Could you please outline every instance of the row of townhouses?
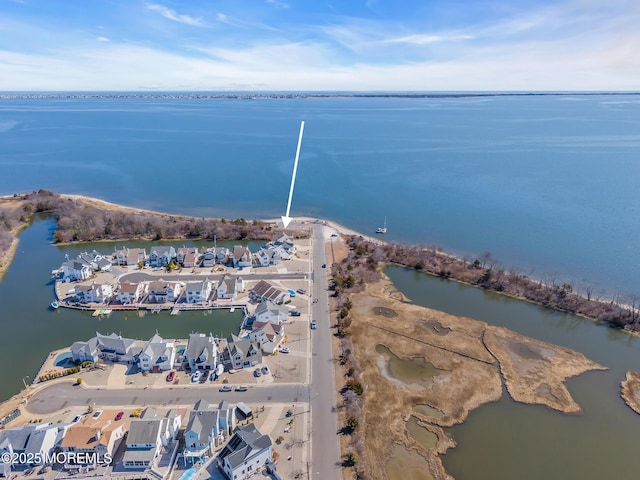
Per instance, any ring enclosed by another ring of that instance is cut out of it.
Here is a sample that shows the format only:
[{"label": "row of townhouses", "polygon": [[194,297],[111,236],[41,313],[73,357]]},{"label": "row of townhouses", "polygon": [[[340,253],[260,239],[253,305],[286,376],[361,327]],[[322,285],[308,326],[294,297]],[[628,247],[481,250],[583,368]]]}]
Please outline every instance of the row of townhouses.
[{"label": "row of townhouses", "polygon": [[181,247],[177,249],[172,246],[155,246],[151,248],[148,256],[145,248],[131,248],[125,247],[114,251],[110,258],[96,251],[80,253],[76,258],[68,258],[55,273],[64,282],[87,281],[96,271],[109,271],[113,265],[127,266],[136,265],[146,265],[156,268],[165,267],[173,262],[185,268],[204,267],[212,267],[217,264],[231,266],[238,269],[254,267],[262,267],[279,264],[284,260],[290,260],[295,254],[297,250],[293,241],[288,236],[284,235],[266,245],[253,254],[248,247],[237,245],[231,249],[224,247],[210,247],[201,251],[196,247]]},{"label": "row of townhouses", "polygon": [[160,372],[169,370],[177,366],[183,366],[191,371],[202,370],[216,370],[221,363],[226,369],[239,369],[254,366],[262,362],[262,354],[271,355],[281,346],[285,335],[283,322],[287,319],[288,309],[262,301],[256,310],[255,318],[251,323],[252,329],[242,337],[232,335],[225,339],[221,339],[201,333],[193,333],[189,335],[186,347],[182,353],[178,354],[175,339],[164,339],[156,333],[147,342],[142,342],[120,336],[116,334],[104,335],[97,332],[95,336],[86,341],[76,341],[71,347],[72,360],[76,362],[95,362],[99,360],[137,364],[141,371]]},{"label": "row of townhouses", "polygon": [[[5,460],[19,454],[20,458],[33,459],[39,466],[51,464],[48,459],[63,459],[74,458],[75,462],[64,465],[66,469],[71,471],[90,468],[87,462],[101,463],[109,457],[114,458],[117,450],[125,443],[121,464],[126,470],[150,471],[160,478],[159,469],[172,465],[180,452],[185,462],[204,461],[213,455],[216,448],[228,442],[215,458],[218,468],[231,480],[244,480],[272,460],[272,443],[269,437],[260,433],[252,423],[242,426],[235,426],[238,419],[244,420],[252,412],[242,403],[233,408],[225,401],[214,407],[204,400],[199,400],[189,414],[188,422],[184,430],[184,448],[180,451],[177,440],[178,433],[182,427],[183,414],[174,408],[162,413],[151,407],[146,407],[137,418],[125,418],[121,412],[96,410],[70,423],[39,423],[0,431],[0,476],[9,477],[14,469],[25,469],[33,466],[28,464],[17,464]],[[75,456],[65,455],[72,452]]]}]

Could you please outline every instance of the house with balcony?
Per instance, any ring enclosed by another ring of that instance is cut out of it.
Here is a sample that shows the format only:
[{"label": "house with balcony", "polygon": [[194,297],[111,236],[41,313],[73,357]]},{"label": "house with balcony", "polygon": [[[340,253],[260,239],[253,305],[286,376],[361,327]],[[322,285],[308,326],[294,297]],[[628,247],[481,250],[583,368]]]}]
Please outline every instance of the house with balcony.
[{"label": "house with balcony", "polygon": [[261,434],[257,429],[253,423],[235,427],[233,435],[227,444],[216,457],[216,461],[219,468],[229,480],[245,480],[252,476],[272,458],[272,442],[269,436]]},{"label": "house with balcony", "polygon": [[279,325],[287,320],[289,313],[289,309],[280,305],[273,303],[269,301],[263,300],[256,309],[255,314],[255,322],[272,322]]},{"label": "house with balcony", "polygon": [[126,281],[121,283],[115,297],[116,301],[124,305],[137,304],[143,297],[146,293],[146,288],[147,284],[143,282],[132,282]]},{"label": "house with balcony", "polygon": [[126,450],[123,457],[122,463],[125,469],[146,469],[154,467],[163,449],[167,449],[176,442],[176,437],[181,425],[181,415],[174,409],[169,410],[165,415],[160,415],[153,407],[147,407],[142,412],[140,417],[131,421],[126,440]]},{"label": "house with balcony", "polygon": [[[124,439],[126,431],[124,420],[114,421],[115,411],[104,411],[96,418],[95,414],[86,416],[76,424],[70,426],[60,443],[60,451],[65,452],[86,453],[95,455],[94,460],[99,461],[108,454],[114,457],[116,451]],[[87,456],[83,456],[78,459],[90,459],[93,457]]]},{"label": "house with balcony", "polygon": [[233,247],[233,266],[238,269],[243,268],[250,268],[252,265],[252,257],[251,252],[248,247],[237,245]]},{"label": "house with balcony", "polygon": [[223,353],[223,362],[231,367],[231,369],[240,369],[252,367],[262,362],[262,352],[257,344],[248,339],[242,339],[234,335],[232,335],[227,338],[227,345]]},{"label": "house with balcony", "polygon": [[137,364],[142,371],[158,372],[162,372],[172,369],[175,362],[176,354],[175,339],[165,340],[156,332],[143,346],[141,351],[137,357]]},{"label": "house with balcony", "polygon": [[162,267],[167,265],[176,258],[176,252],[174,246],[153,246],[150,251],[148,262],[150,266],[155,267]]},{"label": "house with balcony", "polygon": [[250,298],[255,301],[267,301],[272,303],[283,304],[291,298],[288,293],[278,288],[265,280],[259,280],[254,286],[250,292]]},{"label": "house with balcony", "polygon": [[189,335],[188,343],[185,352],[185,361],[188,365],[189,369],[193,372],[197,370],[213,370],[217,367],[219,354],[217,339],[210,334],[208,336],[201,333],[193,333]]},{"label": "house with balcony", "polygon": [[185,293],[186,303],[203,303],[208,301],[212,293],[214,285],[209,279],[204,279],[206,280],[191,282],[187,282],[184,289]]},{"label": "house with balcony", "polygon": [[188,422],[184,432],[184,443],[185,447],[183,453],[185,460],[191,463],[198,461],[203,461],[212,454],[215,447],[223,444],[229,436],[231,431],[235,427],[236,418],[235,407],[231,407],[226,401],[222,401],[217,407],[209,404],[206,400],[198,400],[190,414]]},{"label": "house with balcony", "polygon": [[264,354],[273,354],[283,342],[284,338],[284,326],[270,321],[264,322],[257,322],[257,321],[252,324],[252,331],[247,336],[248,340],[256,344],[261,349]]},{"label": "house with balcony", "polygon": [[79,302],[84,303],[108,303],[111,299],[113,295],[113,289],[112,285],[107,283],[99,284],[93,282],[90,284],[78,284],[75,288],[75,295]]},{"label": "house with balcony", "polygon": [[165,281],[163,278],[157,281],[153,281],[148,284],[148,301],[156,303],[175,302],[180,295],[183,289],[183,284],[180,282],[175,282]]},{"label": "house with balcony", "polygon": [[177,262],[185,268],[192,268],[196,267],[199,261],[200,256],[199,251],[197,247],[182,247],[177,250],[176,258]]}]

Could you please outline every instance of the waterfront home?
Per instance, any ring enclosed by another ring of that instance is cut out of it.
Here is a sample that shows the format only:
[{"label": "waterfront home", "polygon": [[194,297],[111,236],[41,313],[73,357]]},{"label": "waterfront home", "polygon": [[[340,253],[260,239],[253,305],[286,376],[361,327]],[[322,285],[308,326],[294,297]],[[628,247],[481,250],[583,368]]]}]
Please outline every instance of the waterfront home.
[{"label": "waterfront home", "polygon": [[86,280],[92,276],[93,272],[90,264],[83,262],[76,258],[72,260],[68,260],[62,264],[61,268],[62,272],[62,279],[64,282],[81,281]]},{"label": "waterfront home", "polygon": [[185,361],[192,372],[198,370],[213,370],[217,367],[219,351],[217,339],[210,334],[207,336],[201,333],[193,333],[189,335],[188,343],[185,352]]},{"label": "waterfront home", "polygon": [[232,277],[225,274],[222,278],[218,286],[216,291],[218,299],[235,299],[238,293],[242,292],[244,289],[244,281],[239,277]]},{"label": "waterfront home", "polygon": [[208,301],[210,296],[212,292],[213,286],[212,282],[208,278],[202,281],[187,282],[185,288],[186,303],[202,303]]},{"label": "waterfront home", "polygon": [[123,337],[114,333],[107,335],[103,335],[96,331],[96,337],[100,353],[100,357],[112,361],[125,362],[130,363],[134,360],[134,356],[139,352],[135,352],[135,340]]},{"label": "waterfront home", "polygon": [[183,453],[185,460],[194,463],[197,461],[204,461],[208,456],[212,454],[214,447],[222,444],[228,437],[231,430],[235,425],[236,418],[235,407],[232,407],[225,401],[219,403],[218,407],[210,405],[206,400],[200,400],[194,405],[194,409],[190,413],[189,420],[184,432],[184,441],[185,447]]},{"label": "waterfront home", "polygon": [[267,243],[266,248],[273,248],[277,250],[283,260],[289,260],[294,256],[297,251],[297,249],[293,241],[290,237],[284,234],[277,239]]},{"label": "waterfront home", "polygon": [[64,437],[60,443],[60,450],[63,452],[69,452],[95,454],[96,457],[86,456],[78,457],[80,460],[85,459],[89,460],[93,458],[98,462],[103,461],[107,454],[114,456],[126,433],[124,420],[114,421],[116,411],[103,411],[97,418],[95,414],[85,417],[77,423],[69,427]]},{"label": "waterfront home", "polygon": [[96,363],[100,357],[100,351],[97,337],[94,337],[85,342],[81,341],[74,342],[71,347],[72,360],[76,362],[83,362],[87,361]]},{"label": "waterfront home", "polygon": [[91,252],[85,252],[78,255],[79,260],[90,265],[93,271],[111,271],[112,263],[95,250]]},{"label": "waterfront home", "polygon": [[273,354],[284,340],[284,326],[270,321],[265,322],[254,322],[252,326],[253,330],[248,334],[247,338],[261,349],[264,354]]},{"label": "waterfront home", "polygon": [[134,283],[127,281],[121,283],[115,297],[116,301],[124,305],[138,303],[143,296],[146,292],[146,288],[147,284],[142,282],[138,282]]},{"label": "waterfront home", "polygon": [[171,282],[161,279],[157,281],[153,281],[148,284],[148,301],[157,303],[172,302],[176,301],[183,289],[183,284],[180,282]]},{"label": "waterfront home", "polygon": [[113,289],[111,284],[98,284],[93,282],[90,284],[78,284],[75,288],[75,295],[79,302],[84,303],[108,303],[113,295]]},{"label": "waterfront home", "polygon": [[240,369],[252,367],[262,362],[262,352],[257,344],[247,339],[241,339],[234,335],[232,335],[227,338],[227,345],[223,353],[223,362],[229,365],[233,369]]},{"label": "waterfront home", "polygon": [[143,264],[146,260],[146,250],[142,248],[132,248],[124,247],[119,250],[115,250],[112,259],[112,263],[118,265],[138,265],[141,261]]},{"label": "waterfront home", "polygon": [[250,251],[248,247],[238,245],[233,246],[233,264],[234,268],[248,268],[252,266],[252,256]]},{"label": "waterfront home", "polygon": [[232,437],[216,458],[217,465],[229,480],[244,480],[252,476],[272,458],[272,442],[269,436],[261,434],[252,422],[242,426],[237,426]]},{"label": "waterfront home", "polygon": [[155,467],[156,460],[161,453],[163,448],[168,448],[176,441],[176,437],[181,424],[181,416],[173,409],[168,411],[166,415],[160,416],[154,408],[148,407],[141,413],[140,417],[131,421],[126,441],[126,449],[122,462],[125,469],[145,469]]},{"label": "waterfront home", "polygon": [[[41,458],[45,460],[41,463],[37,463],[38,467],[49,462],[46,462],[47,457],[55,447],[61,428],[51,423],[43,423],[41,424],[31,425],[3,430],[0,433],[0,476],[8,477],[13,467],[24,468],[35,465],[36,459]],[[5,461],[5,458],[11,458],[12,455],[17,455],[26,460],[32,459],[32,462],[22,461],[17,462]]]},{"label": "waterfront home", "polygon": [[186,268],[191,268],[195,267],[198,263],[200,255],[197,247],[180,247],[177,251],[176,260],[181,265]]},{"label": "waterfront home", "polygon": [[256,309],[255,314],[255,322],[273,322],[277,324],[280,324],[287,320],[289,313],[289,309],[280,305],[274,304],[269,301],[263,300]]},{"label": "waterfront home", "polygon": [[176,258],[176,252],[174,246],[155,246],[151,248],[148,262],[150,266],[155,267],[160,267],[168,265],[172,260]]},{"label": "waterfront home", "polygon": [[252,289],[250,293],[250,298],[255,301],[267,301],[280,304],[284,303],[290,299],[289,294],[266,281],[260,279]]},{"label": "waterfront home", "polygon": [[137,364],[142,371],[161,372],[166,371],[172,368],[174,364],[176,355],[175,340],[165,340],[156,332],[144,345],[141,352],[137,355]]},{"label": "waterfront home", "polygon": [[280,264],[282,260],[280,251],[274,248],[266,248],[262,247],[254,255],[254,265],[259,266],[265,267],[271,265],[276,265]]}]

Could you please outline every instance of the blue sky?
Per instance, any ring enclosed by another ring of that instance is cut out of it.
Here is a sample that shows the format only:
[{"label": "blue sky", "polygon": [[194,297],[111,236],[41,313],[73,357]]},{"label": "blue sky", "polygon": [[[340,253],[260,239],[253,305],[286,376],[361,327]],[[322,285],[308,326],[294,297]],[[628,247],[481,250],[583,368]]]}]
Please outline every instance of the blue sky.
[{"label": "blue sky", "polygon": [[640,0],[332,0],[327,2],[319,0],[0,0],[0,91],[51,90],[264,90],[449,91],[640,90]]}]

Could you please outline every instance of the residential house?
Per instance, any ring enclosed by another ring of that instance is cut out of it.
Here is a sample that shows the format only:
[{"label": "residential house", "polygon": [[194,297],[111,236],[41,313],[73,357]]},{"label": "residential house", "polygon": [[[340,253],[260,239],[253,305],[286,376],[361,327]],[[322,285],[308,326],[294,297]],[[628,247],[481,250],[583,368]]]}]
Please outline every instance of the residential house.
[{"label": "residential house", "polygon": [[[95,415],[88,415],[77,423],[69,427],[64,437],[60,443],[60,450],[63,452],[70,452],[94,454],[96,463],[103,461],[107,453],[113,457],[125,435],[125,421],[114,421],[115,411],[105,411],[96,418]],[[89,459],[89,456],[77,457]]]},{"label": "residential house", "polygon": [[214,370],[218,363],[218,344],[215,338],[210,334],[207,336],[201,333],[193,333],[189,335],[188,343],[185,352],[185,360],[188,364],[191,371],[200,370]]},{"label": "residential house", "polygon": [[262,362],[262,352],[257,344],[247,339],[241,339],[234,335],[231,335],[227,340],[227,345],[224,351],[224,362],[230,365],[232,369],[237,369],[248,368],[256,365]]},{"label": "residential house", "polygon": [[157,457],[161,454],[163,447],[169,447],[175,440],[181,424],[181,416],[173,409],[163,416],[158,415],[157,411],[151,407],[147,407],[138,418],[131,421],[126,441],[126,449],[122,462],[124,467],[128,469],[142,469],[151,468],[155,465]]},{"label": "residential house", "polygon": [[116,295],[116,301],[124,305],[130,304],[134,304],[138,303],[146,292],[146,283],[140,282],[134,283],[127,281],[120,284],[118,291]]},{"label": "residential house", "polygon": [[150,282],[148,286],[148,298],[149,302],[161,303],[168,302],[175,302],[181,294],[184,285],[180,282],[171,282],[161,279],[159,280]]},{"label": "residential house", "polygon": [[229,435],[231,430],[235,425],[236,418],[235,407],[231,407],[226,401],[221,402],[217,407],[211,405],[205,400],[198,400],[190,414],[189,420],[184,432],[184,436],[185,448],[183,452],[184,457],[192,462],[205,460],[207,456],[211,455],[214,447],[222,444]]},{"label": "residential house", "polygon": [[[15,467],[21,467],[25,468],[35,464],[41,467],[42,463],[36,463],[36,459],[40,458],[45,460],[44,464],[47,464],[46,460],[51,452],[54,448],[59,434],[60,428],[52,423],[40,423],[42,424],[29,425],[0,431],[0,476],[8,477],[11,471]],[[33,463],[3,461],[7,455],[22,455],[26,460],[33,459]]]},{"label": "residential house", "polygon": [[108,303],[113,295],[113,289],[111,284],[97,284],[93,282],[90,284],[78,284],[75,288],[75,295],[79,302],[84,303]]},{"label": "residential house", "polygon": [[137,265],[141,262],[145,263],[146,259],[146,250],[142,248],[133,248],[123,247],[122,249],[114,251],[112,263],[118,265]]},{"label": "residential house", "polygon": [[198,263],[199,259],[199,252],[197,247],[182,247],[178,248],[176,258],[177,262],[181,265],[186,268],[191,268],[195,267]]},{"label": "residential house", "polygon": [[71,347],[72,359],[73,361],[82,362],[88,361],[96,363],[100,357],[100,351],[97,337],[94,337],[85,342],[81,341],[74,342]]},{"label": "residential house", "polygon": [[263,300],[256,309],[255,314],[255,322],[272,322],[278,324],[280,324],[287,320],[289,314],[289,310],[282,306]]},{"label": "residential house", "polygon": [[258,266],[265,267],[271,265],[276,265],[280,264],[282,260],[281,255],[279,250],[275,248],[266,248],[262,247],[254,255],[254,263]]},{"label": "residential house", "polygon": [[293,241],[290,237],[284,234],[277,239],[267,243],[266,248],[273,248],[277,250],[283,260],[289,260],[294,256],[297,251],[296,247]]},{"label": "residential house", "polygon": [[107,335],[103,335],[96,331],[96,336],[85,342],[77,341],[71,347],[72,359],[79,362],[88,361],[96,362],[101,358],[112,361],[133,362],[140,349],[135,347],[135,340],[122,337],[114,333]]},{"label": "residential house", "polygon": [[186,282],[185,291],[186,299],[187,303],[200,303],[207,302],[212,292],[213,286],[212,282],[208,278],[202,281],[190,282]]},{"label": "residential house", "polygon": [[233,247],[233,264],[234,268],[248,268],[252,266],[252,256],[249,248],[241,245],[237,245]]},{"label": "residential house", "polygon": [[254,343],[266,354],[273,354],[284,340],[284,326],[270,321],[265,322],[254,322],[252,326],[253,330],[248,334],[247,338]]},{"label": "residential house", "polygon": [[174,246],[155,246],[151,248],[148,261],[150,266],[155,267],[160,267],[168,265],[172,260],[176,258],[176,252]]},{"label": "residential house", "polygon": [[90,264],[83,262],[78,259],[74,259],[72,260],[68,260],[62,264],[62,280],[66,282],[78,281],[82,281],[86,280],[92,276],[93,272]]},{"label": "residential house", "polygon": [[166,371],[172,368],[174,364],[176,355],[175,340],[165,340],[156,333],[144,345],[141,352],[137,355],[137,362],[139,367],[142,371],[161,372]]},{"label": "residential house", "polygon": [[216,458],[217,464],[226,477],[232,480],[244,480],[250,477],[259,469],[272,459],[272,442],[269,436],[261,434],[252,422],[248,424],[241,426],[237,426],[232,437]]},{"label": "residential house", "polygon": [[256,301],[267,301],[280,304],[284,303],[290,299],[289,294],[266,281],[260,279],[253,288],[250,293],[250,298]]},{"label": "residential house", "polygon": [[95,250],[91,252],[84,252],[78,255],[78,259],[83,262],[90,265],[93,271],[107,271],[111,270],[112,263]]},{"label": "residential house", "polygon": [[235,299],[238,293],[242,292],[244,289],[244,281],[239,277],[233,277],[225,274],[218,285],[217,290],[217,299]]}]

